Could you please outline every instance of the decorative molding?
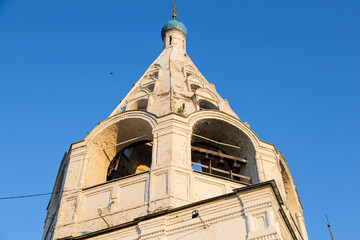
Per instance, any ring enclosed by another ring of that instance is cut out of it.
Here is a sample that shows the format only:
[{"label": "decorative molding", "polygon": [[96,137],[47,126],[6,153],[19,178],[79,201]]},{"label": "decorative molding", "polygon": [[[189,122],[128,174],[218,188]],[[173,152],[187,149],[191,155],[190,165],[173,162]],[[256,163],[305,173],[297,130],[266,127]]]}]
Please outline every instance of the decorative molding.
[{"label": "decorative molding", "polygon": [[277,233],[272,233],[270,234],[269,234],[261,236],[256,237],[248,238],[248,240],[278,240],[280,239]]},{"label": "decorative molding", "polygon": [[140,237],[137,239],[147,239],[161,235],[165,235],[166,233],[166,231],[164,230],[159,230],[161,231],[157,231],[152,233],[141,235],[140,233]]},{"label": "decorative molding", "polygon": [[[211,219],[205,220],[204,221],[205,224],[208,225],[215,223],[220,221],[238,216],[243,214],[243,212],[242,211],[238,211],[236,212],[235,212],[221,216],[216,217]],[[179,227],[166,231],[166,234],[173,234],[179,232],[180,232],[198,227],[202,227],[205,225],[200,221],[195,223],[186,225],[186,226]]]},{"label": "decorative molding", "polygon": [[[243,215],[247,212],[245,211],[252,211],[258,209],[267,207],[271,206],[271,202],[266,202],[268,203],[264,203],[245,208],[242,210],[231,213],[213,218],[212,219],[204,220],[205,224],[212,224],[221,221],[231,218],[241,215]],[[203,226],[203,223],[199,222],[197,223],[189,224],[189,225],[172,229],[165,232],[171,234],[189,229],[197,227]],[[274,239],[272,238],[262,238],[264,239],[262,239],[260,238],[255,240],[263,240]],[[211,212],[207,213],[210,214],[210,213]],[[278,238],[273,238],[276,239]]]},{"label": "decorative molding", "polygon": [[245,207],[243,210],[244,213],[252,211],[259,209],[268,207],[272,206],[271,202],[267,202],[265,203],[264,203],[248,207]]}]

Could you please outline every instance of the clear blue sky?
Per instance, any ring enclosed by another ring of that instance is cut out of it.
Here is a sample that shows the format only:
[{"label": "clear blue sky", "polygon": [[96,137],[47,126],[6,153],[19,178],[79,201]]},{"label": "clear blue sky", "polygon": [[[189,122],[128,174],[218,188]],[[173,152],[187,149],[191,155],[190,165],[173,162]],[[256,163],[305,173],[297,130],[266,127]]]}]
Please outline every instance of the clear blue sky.
[{"label": "clear blue sky", "polygon": [[[232,108],[243,121],[247,121],[262,140],[273,143],[285,156],[296,184],[304,209],[305,218],[310,239],[323,240],[330,239],[324,214],[328,214],[333,227],[335,239],[355,239],[358,235],[358,221],[360,213],[360,146],[360,0],[308,0],[296,1],[282,0],[192,1],[178,0],[179,18],[188,28],[188,54],[208,81],[214,83],[220,95],[228,100]],[[71,143],[81,140],[100,122],[108,116],[162,50],[160,31],[164,23],[171,18],[171,1],[59,0],[0,0],[0,152],[0,197],[36,193],[51,192],[62,156]],[[0,201],[0,239],[40,239],[49,196],[33,198]]]}]

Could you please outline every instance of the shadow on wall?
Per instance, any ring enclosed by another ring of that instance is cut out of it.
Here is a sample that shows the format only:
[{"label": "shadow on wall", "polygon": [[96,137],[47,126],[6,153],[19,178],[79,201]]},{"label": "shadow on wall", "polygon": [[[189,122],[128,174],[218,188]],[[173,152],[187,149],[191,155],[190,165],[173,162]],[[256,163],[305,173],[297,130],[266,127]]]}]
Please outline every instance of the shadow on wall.
[{"label": "shadow on wall", "polygon": [[132,144],[120,150],[113,159],[110,163],[107,174],[107,181],[109,181],[130,175],[142,173],[150,170],[152,151],[152,141],[140,141]]},{"label": "shadow on wall", "polygon": [[211,109],[215,110],[219,110],[219,108],[214,104],[209,101],[201,99],[200,101],[199,99],[199,106],[200,110]]},{"label": "shadow on wall", "polygon": [[130,118],[122,120],[107,127],[98,134],[94,138],[89,145],[88,155],[89,159],[89,164],[85,178],[85,187],[91,186],[131,174],[135,174],[149,170],[151,162],[152,150],[152,127],[146,120],[138,118]]}]

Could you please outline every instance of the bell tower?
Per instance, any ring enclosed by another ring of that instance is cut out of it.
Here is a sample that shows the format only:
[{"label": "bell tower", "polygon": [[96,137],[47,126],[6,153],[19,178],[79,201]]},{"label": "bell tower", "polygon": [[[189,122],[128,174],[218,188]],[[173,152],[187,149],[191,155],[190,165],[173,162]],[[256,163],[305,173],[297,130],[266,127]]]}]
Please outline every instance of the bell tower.
[{"label": "bell tower", "polygon": [[283,155],[271,144],[261,141],[248,124],[242,122],[230,107],[229,103],[218,94],[214,85],[209,83],[195,66],[186,52],[187,27],[177,20],[175,8],[173,18],[162,27],[161,32],[164,48],[159,57],[154,61],[108,118],[95,127],[84,140],[72,144],[63,157],[48,208],[44,229],[43,239],[212,239],[308,239],[301,204],[291,175]]}]

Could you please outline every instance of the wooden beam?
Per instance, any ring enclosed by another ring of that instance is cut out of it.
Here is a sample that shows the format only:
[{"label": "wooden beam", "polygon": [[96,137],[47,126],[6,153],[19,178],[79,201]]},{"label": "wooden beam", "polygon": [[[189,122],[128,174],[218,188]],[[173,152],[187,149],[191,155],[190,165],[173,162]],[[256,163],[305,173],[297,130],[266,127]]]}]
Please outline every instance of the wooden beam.
[{"label": "wooden beam", "polygon": [[[228,174],[230,175],[230,171],[228,171],[220,169],[213,167],[212,166],[212,170],[215,171],[223,173]],[[238,177],[243,178],[249,180],[252,178],[242,175],[232,172],[232,175]],[[201,167],[206,168],[210,168],[206,165],[201,164],[193,162],[192,161],[192,165],[200,166]]]},{"label": "wooden beam", "polygon": [[195,151],[197,151],[203,153],[209,154],[211,155],[220,157],[235,160],[233,161],[237,161],[241,163],[245,163],[248,161],[245,159],[241,158],[225,154],[221,153],[206,149],[198,147],[192,146],[191,145],[191,149]]}]

